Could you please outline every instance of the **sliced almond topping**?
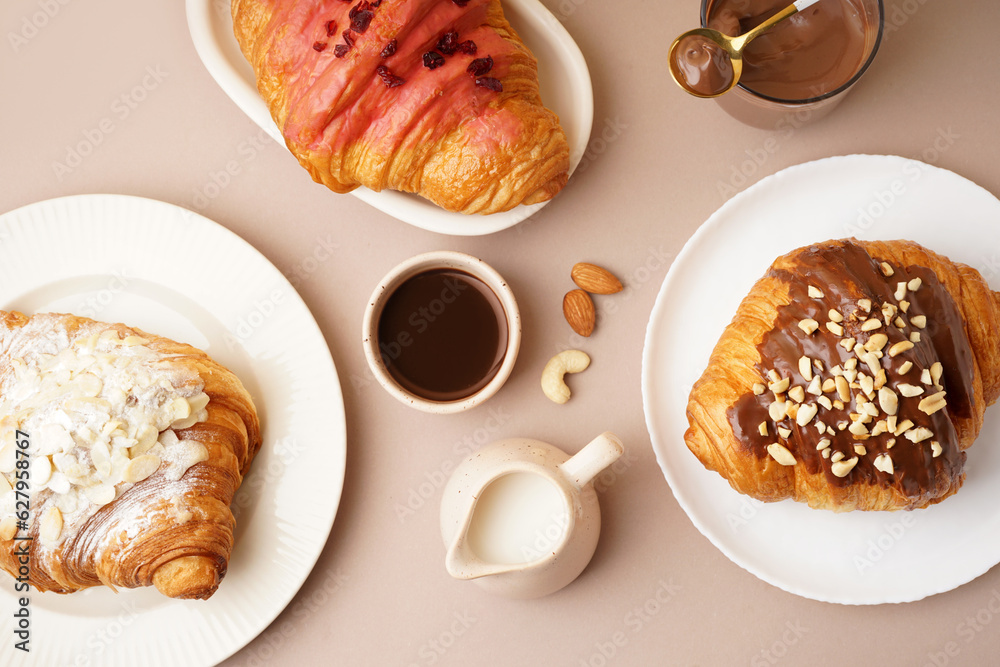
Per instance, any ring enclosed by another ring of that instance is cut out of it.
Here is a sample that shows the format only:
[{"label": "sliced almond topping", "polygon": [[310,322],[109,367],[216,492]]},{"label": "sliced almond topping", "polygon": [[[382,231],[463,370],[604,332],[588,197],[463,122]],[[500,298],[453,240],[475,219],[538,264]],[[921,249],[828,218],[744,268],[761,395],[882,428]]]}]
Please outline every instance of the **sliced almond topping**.
[{"label": "sliced almond topping", "polygon": [[900,341],[891,346],[888,353],[890,357],[894,357],[900,354],[913,348],[914,344],[907,340],[903,340],[905,341]]},{"label": "sliced almond topping", "polygon": [[766,391],[766,386],[761,383],[755,383],[752,387],[753,393],[758,396],[762,394]]},{"label": "sliced almond topping", "polygon": [[791,430],[783,427],[778,427],[778,435],[782,438],[787,440],[791,434]]},{"label": "sliced almond topping", "polygon": [[[869,402],[864,404],[864,414],[870,417],[876,417],[880,415],[879,410],[877,406],[873,403]],[[866,422],[870,420],[866,420]]]},{"label": "sliced almond topping", "polygon": [[842,336],[844,333],[844,329],[840,324],[833,322],[827,322],[825,326],[830,332],[837,336]]},{"label": "sliced almond topping", "polygon": [[[841,431],[845,430],[848,426],[848,422],[846,421],[841,421],[837,423],[837,428],[840,432]],[[843,408],[839,408],[837,409],[841,409]]]},{"label": "sliced almond topping", "polygon": [[772,458],[781,465],[786,466],[794,466],[796,462],[795,458],[789,450],[782,445],[777,443],[773,443],[767,446],[767,451]]},{"label": "sliced almond topping", "polygon": [[783,379],[771,383],[768,387],[773,393],[778,394],[783,393],[788,390],[790,383],[790,378],[783,378]]},{"label": "sliced almond topping", "polygon": [[918,277],[909,281],[907,284],[908,289],[912,292],[916,291],[920,288],[922,283],[921,279]]},{"label": "sliced almond topping", "polygon": [[832,464],[832,471],[835,476],[842,478],[847,476],[855,466],[859,460],[857,456],[845,461],[839,461]]},{"label": "sliced almond topping", "polygon": [[861,330],[865,332],[872,331],[878,329],[882,327],[882,321],[878,319],[874,318],[870,318],[865,321],[861,326]]},{"label": "sliced almond topping", "polygon": [[48,482],[51,477],[52,471],[52,464],[48,456],[36,456],[31,464],[30,480],[33,485],[43,486]]},{"label": "sliced almond topping", "polygon": [[943,450],[939,442],[937,441],[933,441],[929,444],[931,444],[932,454],[932,458],[937,458],[942,454]]},{"label": "sliced almond topping", "polygon": [[13,539],[17,533],[17,522],[14,516],[6,516],[0,523],[0,540],[8,541]]},{"label": "sliced almond topping", "polygon": [[803,402],[805,398],[805,390],[802,386],[798,385],[791,388],[788,392],[788,396],[793,400],[799,403]]},{"label": "sliced almond topping", "polygon": [[902,383],[898,385],[899,393],[908,398],[920,395],[924,393],[924,389],[920,386],[916,386],[906,383]]},{"label": "sliced almond topping", "polygon": [[814,332],[818,329],[819,325],[814,319],[807,318],[799,321],[798,325],[801,330],[808,335],[812,334]]},{"label": "sliced almond topping", "polygon": [[907,286],[905,282],[898,282],[894,295],[897,301],[904,299],[906,295],[906,290]]},{"label": "sliced almond topping", "polygon": [[145,479],[151,475],[159,468],[161,461],[158,456],[151,454],[146,454],[131,460],[125,467],[123,474],[123,481],[130,483],[136,483]]},{"label": "sliced almond topping", "polygon": [[57,541],[61,534],[63,526],[63,518],[59,508],[54,505],[50,505],[43,513],[40,521],[39,532],[39,536],[42,542],[47,544],[51,544]]},{"label": "sliced almond topping", "polygon": [[945,391],[943,391],[930,395],[922,399],[919,404],[918,407],[921,411],[929,415],[933,414],[946,406]]},{"label": "sliced almond topping", "polygon": [[913,422],[907,419],[898,424],[894,430],[892,435],[899,436],[908,432],[913,426]]},{"label": "sliced almond topping", "polygon": [[882,387],[878,393],[879,404],[883,412],[884,412],[888,415],[896,415],[898,408],[898,398],[895,392],[890,387]]},{"label": "sliced almond topping", "polygon": [[819,375],[814,375],[808,386],[805,391],[810,394],[816,396],[820,396],[822,393],[822,386],[821,379]]},{"label": "sliced almond topping", "polygon": [[840,451],[836,451],[832,453],[831,459],[834,463],[835,462],[839,461],[845,458],[845,454]]},{"label": "sliced almond topping", "polygon": [[886,420],[879,420],[871,430],[871,435],[874,437],[886,432],[887,430],[887,424]]},{"label": "sliced almond topping", "polygon": [[116,496],[116,491],[114,486],[110,484],[99,484],[85,488],[85,494],[92,503],[99,506],[103,506],[113,501]]},{"label": "sliced almond topping", "polygon": [[818,409],[815,404],[804,404],[799,407],[796,418],[797,425],[805,426],[816,416]]},{"label": "sliced almond topping", "polygon": [[919,427],[914,429],[913,429],[906,432],[904,437],[914,443],[918,443],[934,436],[933,432],[924,427]]},{"label": "sliced almond topping", "polygon": [[913,365],[911,361],[907,360],[902,364],[898,370],[899,374],[904,374],[908,373],[911,369]]},{"label": "sliced almond topping", "polygon": [[828,312],[828,318],[834,322],[839,323],[843,322],[844,318],[842,314],[838,310],[834,309],[830,309]]},{"label": "sliced almond topping", "polygon": [[891,277],[894,273],[892,267],[886,262],[882,262],[880,265],[881,273],[886,277]]},{"label": "sliced almond topping", "polygon": [[893,463],[891,457],[887,454],[883,453],[876,457],[874,461],[874,467],[883,472],[890,475],[894,473]]},{"label": "sliced almond topping", "polygon": [[835,380],[837,392],[841,400],[845,402],[850,401],[851,393],[847,379],[842,376],[837,376]]},{"label": "sliced almond topping", "polygon": [[808,294],[811,298],[815,298],[819,299],[824,297],[823,291],[816,287],[809,284],[808,290]]},{"label": "sliced almond topping", "polygon": [[813,377],[812,364],[811,359],[806,356],[801,356],[798,361],[798,368],[800,373],[806,382],[811,381]]}]

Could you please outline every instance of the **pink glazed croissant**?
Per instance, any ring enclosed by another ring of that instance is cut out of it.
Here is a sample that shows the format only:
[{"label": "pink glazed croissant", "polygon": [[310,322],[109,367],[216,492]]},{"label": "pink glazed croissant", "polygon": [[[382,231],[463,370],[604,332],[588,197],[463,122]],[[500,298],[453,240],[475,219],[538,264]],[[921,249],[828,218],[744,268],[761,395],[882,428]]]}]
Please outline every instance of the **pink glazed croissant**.
[{"label": "pink glazed croissant", "polygon": [[340,0],[231,0],[235,35],[256,74],[258,88],[293,154],[315,179],[336,192],[348,192],[362,185],[376,191],[386,188],[419,194],[451,212],[489,214],[551,199],[568,181],[569,146],[557,116],[542,105],[539,93],[536,61],[505,18],[499,0],[383,0],[355,2]]}]

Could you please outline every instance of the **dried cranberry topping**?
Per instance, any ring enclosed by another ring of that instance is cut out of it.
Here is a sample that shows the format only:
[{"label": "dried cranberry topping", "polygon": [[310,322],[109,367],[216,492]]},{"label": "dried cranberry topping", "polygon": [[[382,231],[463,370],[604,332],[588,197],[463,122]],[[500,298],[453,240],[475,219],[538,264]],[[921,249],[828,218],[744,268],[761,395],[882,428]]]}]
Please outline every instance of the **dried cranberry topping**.
[{"label": "dried cranberry topping", "polygon": [[434,51],[430,51],[423,54],[423,64],[427,69],[433,70],[445,64],[445,60],[442,55]]},{"label": "dried cranberry topping", "polygon": [[453,30],[444,34],[439,40],[436,46],[437,50],[446,55],[451,55],[458,49],[458,33]]},{"label": "dried cranberry topping", "polygon": [[458,50],[465,54],[470,55],[475,55],[477,52],[477,46],[474,41],[467,40],[462,42],[458,46]]},{"label": "dried cranberry topping", "polygon": [[380,77],[387,88],[393,88],[402,85],[405,81],[400,77],[391,72],[388,67],[381,65],[376,68],[376,72]]},{"label": "dried cranberry topping", "polygon": [[374,15],[374,12],[367,10],[360,10],[351,18],[351,23],[354,30],[359,33],[363,33],[367,30]]},{"label": "dried cranberry topping", "polygon": [[312,47],[315,51],[320,52],[324,51],[327,47],[327,42],[322,42],[316,41]]},{"label": "dried cranberry topping", "polygon": [[493,67],[494,62],[491,56],[488,56],[484,58],[479,58],[472,60],[467,68],[467,72],[474,77],[481,77],[490,71]]},{"label": "dried cranberry topping", "polygon": [[334,54],[336,58],[342,58],[350,51],[350,47],[344,44],[337,44],[334,49]]},{"label": "dried cranberry topping", "polygon": [[386,45],[380,53],[380,57],[384,59],[390,57],[395,54],[397,47],[397,40],[392,38]]},{"label": "dried cranberry topping", "polygon": [[326,22],[325,27],[327,36],[329,37],[334,35],[336,31],[337,26],[335,21],[331,20],[331,21]]},{"label": "dried cranberry topping", "polygon": [[347,46],[350,47],[354,46],[355,41],[352,34],[350,29],[346,29],[348,30],[343,31],[342,36]]},{"label": "dried cranberry topping", "polygon": [[503,88],[502,84],[498,79],[491,77],[479,77],[481,78],[476,78],[475,83],[476,86],[485,88],[495,92],[502,92]]}]

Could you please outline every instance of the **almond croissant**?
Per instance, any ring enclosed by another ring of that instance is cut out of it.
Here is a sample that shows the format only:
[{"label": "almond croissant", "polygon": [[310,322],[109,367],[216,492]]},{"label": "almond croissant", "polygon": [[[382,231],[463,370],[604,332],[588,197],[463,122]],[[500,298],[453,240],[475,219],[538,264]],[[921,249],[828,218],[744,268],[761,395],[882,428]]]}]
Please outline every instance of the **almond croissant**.
[{"label": "almond croissant", "polygon": [[107,324],[70,315],[40,314],[32,317],[0,311],[0,567],[41,590],[68,593],[99,584],[129,588],[153,585],[165,596],[206,599],[215,591],[226,572],[233,543],[234,518],[229,506],[260,445],[258,418],[252,400],[237,378],[198,349],[118,324]]},{"label": "almond croissant", "polygon": [[982,427],[985,408],[997,400],[1000,390],[1000,293],[992,292],[980,273],[907,241],[864,242],[851,239],[830,241],[799,249],[777,259],[746,297],[713,351],[708,367],[689,395],[687,445],[706,467],[719,473],[738,491],[767,502],[791,498],[814,507],[839,511],[925,508],[955,493],[963,483],[966,453]]},{"label": "almond croissant", "polygon": [[375,191],[387,188],[419,194],[451,212],[488,214],[551,199],[567,183],[569,164],[568,143],[556,115],[544,107],[539,96],[536,61],[505,18],[499,0],[385,0],[350,2],[339,0],[231,0],[235,36],[255,72],[259,90],[293,154],[317,181],[342,194],[363,185]]}]

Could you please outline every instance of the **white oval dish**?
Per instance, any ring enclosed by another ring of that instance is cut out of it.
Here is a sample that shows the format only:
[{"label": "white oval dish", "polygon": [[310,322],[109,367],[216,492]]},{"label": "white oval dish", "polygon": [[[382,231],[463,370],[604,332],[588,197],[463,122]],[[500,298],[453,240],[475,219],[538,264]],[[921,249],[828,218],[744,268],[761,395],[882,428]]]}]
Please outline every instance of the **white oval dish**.
[{"label": "white oval dish", "polygon": [[656,457],[677,501],[698,529],[728,558],[761,579],[791,593],[816,600],[848,604],[875,604],[913,601],[952,589],[973,579],[1000,562],[1000,508],[994,499],[1000,464],[1000,405],[989,408],[978,440],[969,450],[963,489],[937,506],[911,512],[853,512],[841,514],[818,510],[790,500],[767,505],[735,492],[721,476],[705,469],[685,445],[687,393],[703,371],[713,348],[744,296],[777,256],[814,242],[852,236],[865,240],[909,239],[953,259],[981,269],[994,289],[1000,288],[1000,277],[991,266],[1000,251],[1000,201],[983,188],[949,171],[896,156],[854,155],[828,158],[791,167],[766,178],[729,200],[689,239],[671,267],[655,303],[647,329],[642,366],[642,390],[646,420]]},{"label": "white oval dish", "polygon": [[[556,17],[539,0],[504,0],[504,10],[509,21],[537,58],[541,96],[546,106],[558,114],[570,145],[570,175],[576,169],[586,149],[593,123],[593,93],[589,70],[578,46]],[[216,0],[186,0],[186,11],[189,30],[198,55],[213,78],[242,111],[281,145],[285,145],[283,137],[271,118],[268,108],[258,93],[252,68],[243,56],[233,33],[229,2]],[[361,187],[351,193],[370,205],[404,222],[429,231],[456,236],[475,236],[493,233],[513,226],[534,214],[549,202],[520,207],[510,211],[484,216],[470,216],[447,211],[416,195],[388,190],[377,192]]]}]

